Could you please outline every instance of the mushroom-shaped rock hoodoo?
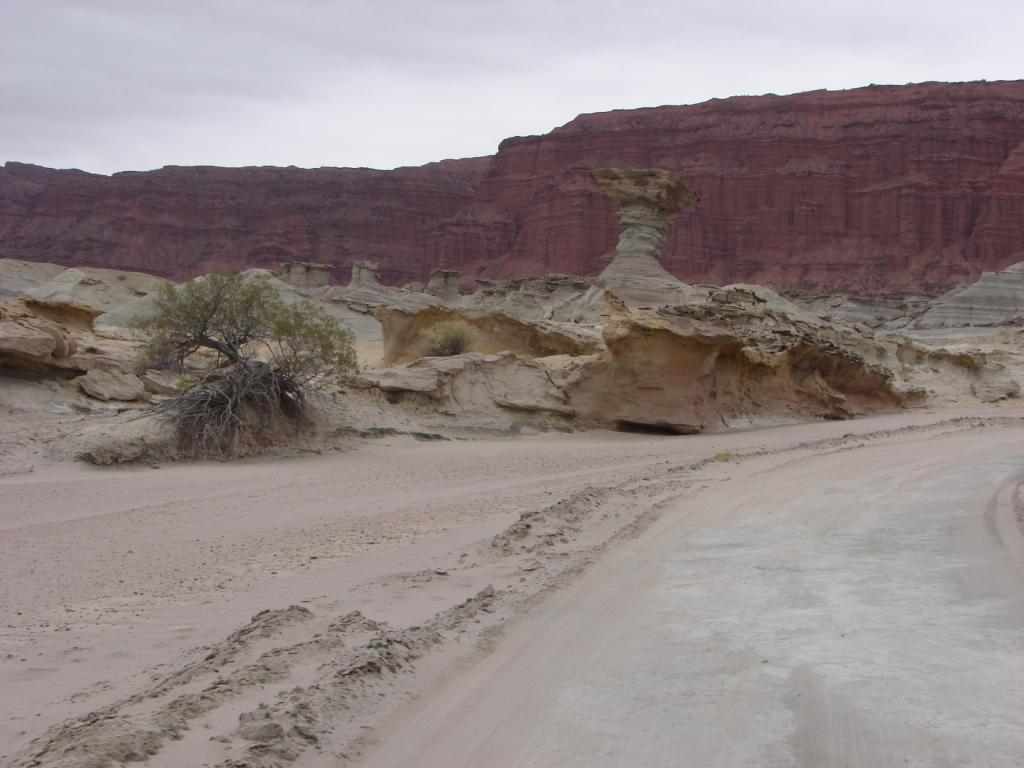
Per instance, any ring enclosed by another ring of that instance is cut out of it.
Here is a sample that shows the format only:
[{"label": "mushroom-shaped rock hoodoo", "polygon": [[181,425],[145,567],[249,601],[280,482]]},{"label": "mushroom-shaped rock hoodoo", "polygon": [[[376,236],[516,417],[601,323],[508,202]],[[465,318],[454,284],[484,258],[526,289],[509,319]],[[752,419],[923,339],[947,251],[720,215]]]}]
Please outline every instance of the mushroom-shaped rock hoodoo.
[{"label": "mushroom-shaped rock hoodoo", "polygon": [[621,203],[622,207],[618,214],[620,234],[615,257],[599,277],[604,285],[629,302],[671,303],[686,287],[660,265],[666,230],[671,220],[681,212],[699,201],[697,193],[678,177],[668,171],[657,169],[627,169],[604,168],[592,170],[591,176],[603,191]]}]

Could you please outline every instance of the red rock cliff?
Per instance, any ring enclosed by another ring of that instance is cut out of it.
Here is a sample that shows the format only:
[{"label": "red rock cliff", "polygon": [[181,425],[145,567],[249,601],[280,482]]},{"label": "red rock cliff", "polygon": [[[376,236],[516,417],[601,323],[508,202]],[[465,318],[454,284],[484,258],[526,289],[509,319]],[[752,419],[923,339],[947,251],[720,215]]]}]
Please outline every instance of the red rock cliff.
[{"label": "red rock cliff", "polygon": [[290,259],[338,264],[337,277],[345,277],[352,260],[379,260],[383,280],[400,283],[420,274],[425,266],[425,245],[438,224],[469,205],[491,158],[476,158],[387,171],[346,169],[171,167],[149,172],[128,172],[105,176],[12,163],[0,169],[0,257],[146,271],[180,279],[216,267],[272,266]]},{"label": "red rock cliff", "polygon": [[354,258],[376,259],[390,283],[423,277],[432,266],[448,266],[496,278],[558,272],[596,275],[606,263],[617,234],[613,203],[597,190],[586,169],[604,166],[661,167],[678,173],[702,195],[702,203],[677,221],[667,235],[665,268],[690,282],[764,282],[781,289],[886,293],[904,291],[934,293],[1024,258],[1024,82],[935,84],[715,100],[703,104],[584,115],[544,136],[507,139],[493,158],[446,162],[387,172],[351,169],[175,168],[105,177],[10,164],[0,172],[0,256],[132,268],[181,277],[215,263],[258,266],[292,258],[339,264],[339,276]]}]

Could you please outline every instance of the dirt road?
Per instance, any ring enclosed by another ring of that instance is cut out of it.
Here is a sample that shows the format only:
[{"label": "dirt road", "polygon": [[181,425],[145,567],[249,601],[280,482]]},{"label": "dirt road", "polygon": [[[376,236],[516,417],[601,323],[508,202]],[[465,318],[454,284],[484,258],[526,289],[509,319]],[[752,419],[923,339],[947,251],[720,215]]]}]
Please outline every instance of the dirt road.
[{"label": "dirt road", "polygon": [[556,595],[504,640],[496,653],[393,720],[394,731],[366,764],[375,768],[634,766],[657,767],[824,766],[1024,766],[1024,552],[1014,496],[1024,465],[1024,433],[1018,428],[910,436],[894,442],[791,459],[774,455],[736,465],[729,479],[677,503],[648,532],[614,552],[571,587]]},{"label": "dirt road", "polygon": [[1024,457],[1020,410],[998,409],[985,421],[924,412],[688,438],[592,434],[433,444],[394,439],[316,458],[105,471],[66,465],[9,470],[0,480],[0,765],[84,767],[137,761],[149,766],[535,766],[1020,766],[1024,748],[1024,566],[1014,496]]}]

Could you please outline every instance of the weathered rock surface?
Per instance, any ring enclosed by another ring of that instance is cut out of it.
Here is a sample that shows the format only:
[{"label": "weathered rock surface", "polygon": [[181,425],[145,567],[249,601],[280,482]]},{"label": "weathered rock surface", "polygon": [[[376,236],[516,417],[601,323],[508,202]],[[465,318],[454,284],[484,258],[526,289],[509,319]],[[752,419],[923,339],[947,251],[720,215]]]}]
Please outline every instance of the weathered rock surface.
[{"label": "weathered rock surface", "polygon": [[[700,286],[689,303],[644,310],[620,310],[604,324],[600,341],[591,335],[597,328],[569,323],[528,321],[476,310],[433,308],[414,313],[380,308],[387,359],[402,362],[419,356],[432,329],[455,321],[473,327],[475,351],[514,350],[519,365],[530,360],[547,374],[544,390],[560,394],[541,396],[518,380],[525,393],[520,403],[540,403],[536,409],[571,417],[571,426],[685,433],[821,418],[837,419],[932,401],[942,402],[991,401],[1018,396],[1019,386],[1002,366],[992,364],[984,354],[932,350],[901,338],[878,339],[870,328],[825,320],[761,286],[739,284],[722,288]],[[464,385],[481,370],[466,363],[480,360],[480,354],[421,359],[362,375],[363,379],[386,393],[401,392],[428,396],[415,402],[455,415],[464,401],[494,403],[499,400],[485,386],[473,399],[444,384],[457,373]],[[586,343],[566,346],[566,336]]]},{"label": "weathered rock surface", "polygon": [[157,370],[147,369],[138,377],[141,381],[146,391],[151,394],[168,396],[177,394],[179,390],[177,384],[181,378],[180,376]]},{"label": "weathered rock surface", "polygon": [[142,273],[90,268],[63,269],[49,281],[26,290],[21,296],[21,300],[59,322],[89,327],[95,318],[111,310],[117,309],[153,294],[166,280]]},{"label": "weathered rock surface", "polygon": [[605,354],[569,373],[563,384],[581,421],[628,429],[652,429],[684,433],[807,418],[848,418],[857,413],[889,409],[919,399],[924,393],[903,384],[883,345],[849,327],[826,323],[761,287],[743,285],[710,290],[706,300],[652,311],[637,311],[604,327]]},{"label": "weathered rock surface", "polygon": [[117,329],[128,329],[152,314],[156,306],[156,296],[148,295],[113,308],[93,318],[91,323],[94,328]]},{"label": "weathered rock surface", "polygon": [[592,279],[561,275],[551,275],[541,278],[531,278],[503,281],[480,281],[474,293],[461,297],[458,307],[498,312],[524,320],[542,320],[578,323],[601,323],[617,313],[626,311],[621,302],[610,296]]},{"label": "weathered rock surface", "polygon": [[309,296],[324,303],[332,314],[351,328],[357,340],[377,342],[382,339],[381,325],[373,313],[380,307],[400,308],[410,311],[437,305],[441,302],[437,297],[419,290],[384,286],[379,281],[377,264],[365,261],[356,261],[352,266],[352,277],[346,286],[330,286],[307,292]]},{"label": "weathered rock surface", "polygon": [[513,354],[489,355],[468,353],[449,357],[421,358],[408,363],[374,371],[366,371],[349,378],[350,385],[360,388],[372,388],[385,393],[388,401],[405,409],[449,416],[451,426],[474,426],[506,431],[525,425],[565,428],[570,422],[573,412],[565,392],[554,383],[547,369],[538,361],[522,359]]},{"label": "weathered rock surface", "polygon": [[431,271],[429,279],[424,291],[437,297],[444,302],[453,302],[458,300],[459,294],[460,273],[456,270],[438,268]]},{"label": "weathered rock surface", "polygon": [[114,400],[129,401],[145,399],[147,391],[143,381],[133,374],[119,371],[92,369],[76,380],[83,391],[91,396],[104,401]]},{"label": "weathered rock surface", "polygon": [[[117,288],[103,290],[109,284],[101,279],[87,278],[81,296],[78,291],[80,275],[60,284],[71,289],[64,291],[47,291],[47,300],[39,301],[27,296],[38,292],[39,285],[30,288],[18,299],[0,303],[0,376],[15,376],[22,378],[61,380],[77,377],[83,392],[99,399],[136,399],[145,393],[138,389],[143,385],[130,373],[137,366],[142,347],[141,341],[130,334],[111,328],[101,329],[93,328],[90,319],[97,310],[96,298],[112,301],[135,295],[135,291],[121,288],[122,282],[131,285],[134,275],[126,272],[124,281],[118,280],[116,275],[100,275]],[[61,269],[57,278],[79,271]],[[162,279],[140,276],[145,281],[161,283]],[[114,379],[118,385],[116,395],[109,385]],[[53,287],[55,281],[51,280],[41,285]],[[131,380],[131,392],[123,388]]]},{"label": "weathered rock surface", "polygon": [[331,266],[327,264],[320,264],[304,262],[284,262],[277,271],[277,275],[285,282],[293,286],[300,291],[308,292],[316,289],[330,286],[332,282]]},{"label": "weathered rock surface", "polygon": [[[909,326],[914,329],[924,329],[978,326],[993,326],[1024,322],[1024,260],[1002,270],[995,272],[984,272],[977,281],[958,287],[936,299]],[[1024,258],[1023,252],[1018,257]]]},{"label": "weathered rock surface", "polygon": [[14,299],[20,297],[27,291],[49,282],[68,268],[63,266],[41,262],[31,262],[9,258],[1,258],[0,263],[0,300]]},{"label": "weathered rock surface", "polygon": [[655,169],[605,169],[592,170],[592,175],[599,188],[622,205],[617,214],[620,227],[619,239],[611,262],[601,273],[598,282],[620,299],[633,306],[657,306],[685,303],[689,298],[688,287],[664,269],[660,261],[664,246],[665,233],[675,216],[699,201],[698,197],[682,180],[666,171]]},{"label": "weathered rock surface", "polygon": [[414,312],[394,308],[380,307],[375,314],[381,323],[384,335],[383,361],[387,365],[411,361],[424,356],[428,351],[430,331],[439,326],[456,324],[467,329],[471,338],[468,351],[485,354],[511,352],[525,358],[534,358],[565,354],[576,356],[593,353],[601,348],[600,333],[594,328],[542,321],[524,321],[502,313],[437,307],[430,307]]},{"label": "weathered rock surface", "polygon": [[835,319],[850,324],[862,324],[872,329],[879,328],[895,321],[904,322],[920,314],[927,308],[929,301],[927,297],[920,296],[890,297],[860,297],[841,294],[789,294],[790,301],[828,321]]},{"label": "weathered rock surface", "polygon": [[0,305],[0,367],[36,369],[49,367],[74,369],[74,363],[68,359],[77,352],[77,345],[69,330],[43,317],[38,316],[20,304]]},{"label": "weathered rock surface", "polygon": [[55,355],[59,344],[52,334],[35,324],[29,325],[7,320],[0,320],[0,355],[29,360],[41,360]]},{"label": "weathered rock surface", "polygon": [[381,334],[379,322],[372,316],[372,307],[360,301],[349,302],[330,298],[331,293],[340,289],[320,286],[310,289],[302,288],[288,282],[279,274],[266,269],[250,269],[241,273],[246,279],[259,280],[268,284],[284,302],[291,304],[302,301],[311,300],[342,324],[351,330],[357,340],[380,340]]},{"label": "weathered rock surface", "polygon": [[108,177],[8,163],[0,172],[0,257],[152,271],[181,278],[221,265],[241,268],[304,260],[332,265],[339,280],[357,258],[378,261],[385,284],[425,281],[432,267],[460,269],[466,281],[550,274],[596,275],[604,269],[617,237],[614,207],[589,176],[589,169],[608,166],[659,167],[679,175],[701,195],[702,204],[668,228],[663,267],[684,282],[724,284],[739,281],[769,284],[778,289],[857,294],[940,293],[985,272],[1005,269],[1024,248],[1024,81],[870,87],[844,91],[720,99],[690,106],[627,110],[581,116],[546,135],[507,139],[495,156],[387,171],[358,169],[174,168]]},{"label": "weathered rock surface", "polygon": [[[359,264],[350,286],[327,286],[298,274],[298,286],[265,269],[247,269],[244,279],[267,281],[285,301],[319,300],[336,318],[372,322],[385,339],[375,347],[390,365],[332,379],[320,428],[273,436],[274,445],[322,445],[323,434],[406,434],[427,439],[529,429],[584,429],[593,427],[687,433],[819,418],[842,418],[914,404],[988,402],[1019,396],[1021,388],[1007,369],[993,360],[1016,364],[993,347],[931,348],[900,337],[878,335],[866,325],[825,318],[758,284],[680,286],[675,303],[638,306],[592,280],[564,276],[482,283],[473,295],[454,292],[455,273],[437,273],[433,293],[382,286],[371,263]],[[0,373],[25,378],[76,379],[61,386],[116,405],[101,406],[77,394],[75,408],[121,411],[177,392],[178,377],[151,371],[135,376],[142,344],[132,332],[106,320],[139,316],[153,301],[134,290],[112,296],[126,302],[86,323],[54,321],[54,306],[78,307],[97,283],[70,276],[71,292],[56,293],[64,304],[47,305],[24,297],[0,306]],[[115,462],[179,456],[171,447],[168,424],[130,418],[95,430],[81,451],[90,461]],[[423,358],[436,341],[435,330],[447,326],[468,330],[468,353]],[[664,284],[664,276],[636,274],[635,286],[642,292]],[[656,261],[649,243],[642,254]],[[29,293],[56,280],[29,286]]]},{"label": "weathered rock surface", "polygon": [[116,419],[104,419],[83,428],[73,444],[77,457],[89,463],[99,465],[110,465],[171,460],[180,458],[175,434],[166,419],[149,412],[122,414]]}]

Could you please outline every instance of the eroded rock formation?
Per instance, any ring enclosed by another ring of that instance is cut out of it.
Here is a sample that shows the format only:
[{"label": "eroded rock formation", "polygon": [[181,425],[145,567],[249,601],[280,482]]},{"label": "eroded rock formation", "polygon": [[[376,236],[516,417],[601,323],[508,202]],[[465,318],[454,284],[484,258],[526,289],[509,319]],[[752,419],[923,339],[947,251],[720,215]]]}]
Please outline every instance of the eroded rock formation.
[{"label": "eroded rock formation", "polygon": [[430,331],[439,327],[455,325],[465,329],[469,335],[467,352],[487,354],[510,352],[525,358],[533,358],[560,355],[580,356],[597,352],[601,347],[599,331],[584,326],[554,323],[542,320],[526,321],[498,312],[440,307],[430,307],[415,311],[381,306],[375,313],[383,328],[384,343],[383,358],[386,364],[410,362],[429,353]]},{"label": "eroded rock formation", "polygon": [[[496,355],[468,353],[450,357],[421,358],[405,364],[365,373],[350,380],[358,386],[371,385],[385,393],[391,402],[423,407],[447,413],[458,419],[475,420],[497,416],[499,429],[508,429],[523,414],[536,414],[541,421],[554,416],[557,425],[568,426],[574,414],[565,392],[554,384],[543,364],[508,353]],[[525,421],[537,423],[530,415]]]},{"label": "eroded rock formation", "polygon": [[[1003,270],[995,272],[984,272],[977,281],[963,285],[943,295],[930,303],[926,310],[913,320],[910,327],[916,329],[926,329],[977,326],[994,326],[1012,324],[1024,324],[1024,260]],[[1024,258],[1024,251],[1017,255]]]},{"label": "eroded rock formation", "polygon": [[431,271],[429,280],[424,291],[446,302],[456,301],[459,296],[460,273],[456,270],[438,268]]},{"label": "eroded rock formation", "polygon": [[425,283],[432,268],[459,269],[470,287],[476,278],[500,279],[551,274],[599,275],[618,237],[613,204],[590,178],[589,169],[611,166],[659,167],[683,177],[701,196],[703,202],[667,229],[663,267],[688,283],[755,282],[779,289],[851,294],[938,293],[1013,263],[1024,248],[1024,81],[868,87],[845,91],[718,99],[701,104],[583,115],[545,135],[506,139],[495,156],[394,170],[263,168],[173,168],[108,177],[8,163],[0,172],[0,256],[149,271],[179,278],[200,273],[217,264],[238,269],[298,260],[330,264],[341,281],[355,259],[375,260],[384,284]]},{"label": "eroded rock formation", "polygon": [[131,306],[166,282],[149,275],[92,268],[70,269],[50,264],[33,264],[12,260],[0,260],[0,297],[7,298],[0,306],[0,371],[36,377],[71,378],[91,371],[112,372],[130,372],[137,363],[140,345],[137,341],[117,333],[98,333],[93,323],[107,312]]},{"label": "eroded rock formation", "polygon": [[666,171],[655,169],[620,169],[607,168],[593,170],[591,175],[602,190],[622,206],[617,215],[620,227],[619,238],[612,261],[601,273],[598,281],[621,299],[637,305],[655,305],[677,304],[686,300],[686,287],[662,267],[660,260],[664,246],[665,233],[672,219],[686,208],[697,203],[700,199],[681,179]]},{"label": "eroded rock formation", "polygon": [[284,262],[277,271],[278,276],[284,281],[303,291],[310,291],[328,286],[332,284],[331,266],[326,264],[319,264],[304,262]]},{"label": "eroded rock formation", "polygon": [[[828,319],[800,307],[766,287],[748,284],[680,286],[671,293],[676,301],[644,307],[618,298],[609,282],[561,276],[485,283],[473,294],[452,293],[435,284],[435,294],[380,284],[371,265],[359,265],[350,286],[328,286],[301,276],[290,284],[268,269],[246,270],[243,279],[265,281],[287,302],[312,300],[355,330],[358,341],[372,347],[376,357],[359,371],[325,380],[323,420],[325,434],[408,434],[435,438],[532,429],[616,429],[687,433],[823,418],[844,418],[919,404],[990,402],[1020,395],[1020,387],[1008,370],[994,361],[1015,362],[993,347],[930,348],[901,336],[882,336],[864,325]],[[56,270],[0,263],[0,290],[19,295],[0,304],[0,376],[46,379],[55,389],[91,403],[74,402],[76,408],[115,411],[176,393],[188,377],[141,368],[141,340],[124,324],[153,307],[150,291],[163,284],[154,278],[107,271]],[[173,441],[151,417],[123,432],[123,451],[110,424],[97,431],[98,444],[82,452],[98,462],[174,459]],[[655,296],[666,277],[639,269],[628,283],[642,295]],[[455,328],[466,334],[459,351],[437,351],[438,330]],[[641,257],[653,260],[657,239],[637,247]],[[627,245],[617,255],[628,263],[635,252]],[[312,432],[300,438],[313,446],[321,439]],[[455,276],[447,272],[440,276],[449,287]]]},{"label": "eroded rock formation", "polygon": [[[457,390],[442,384],[453,371],[465,371],[461,358],[476,360],[482,351],[506,350],[506,371],[514,367],[511,360],[541,368],[560,397],[543,396],[529,409],[579,428],[594,427],[686,433],[822,418],[837,419],[928,402],[992,401],[1018,396],[1020,389],[1006,369],[979,353],[956,353],[927,349],[903,338],[879,339],[867,328],[826,321],[761,286],[739,285],[718,288],[705,286],[687,304],[621,311],[599,326],[529,321],[477,310],[434,308],[415,313],[380,309],[388,360],[412,362],[369,374],[369,380],[391,392],[430,393],[430,401],[452,413],[459,411]],[[454,322],[472,326],[478,337],[471,355],[416,360],[431,329]],[[575,349],[565,347],[565,333],[578,334],[584,342]],[[519,401],[522,410],[541,389],[524,389]],[[475,395],[494,405],[492,396],[479,389]],[[599,328],[601,337],[588,336]]]}]

